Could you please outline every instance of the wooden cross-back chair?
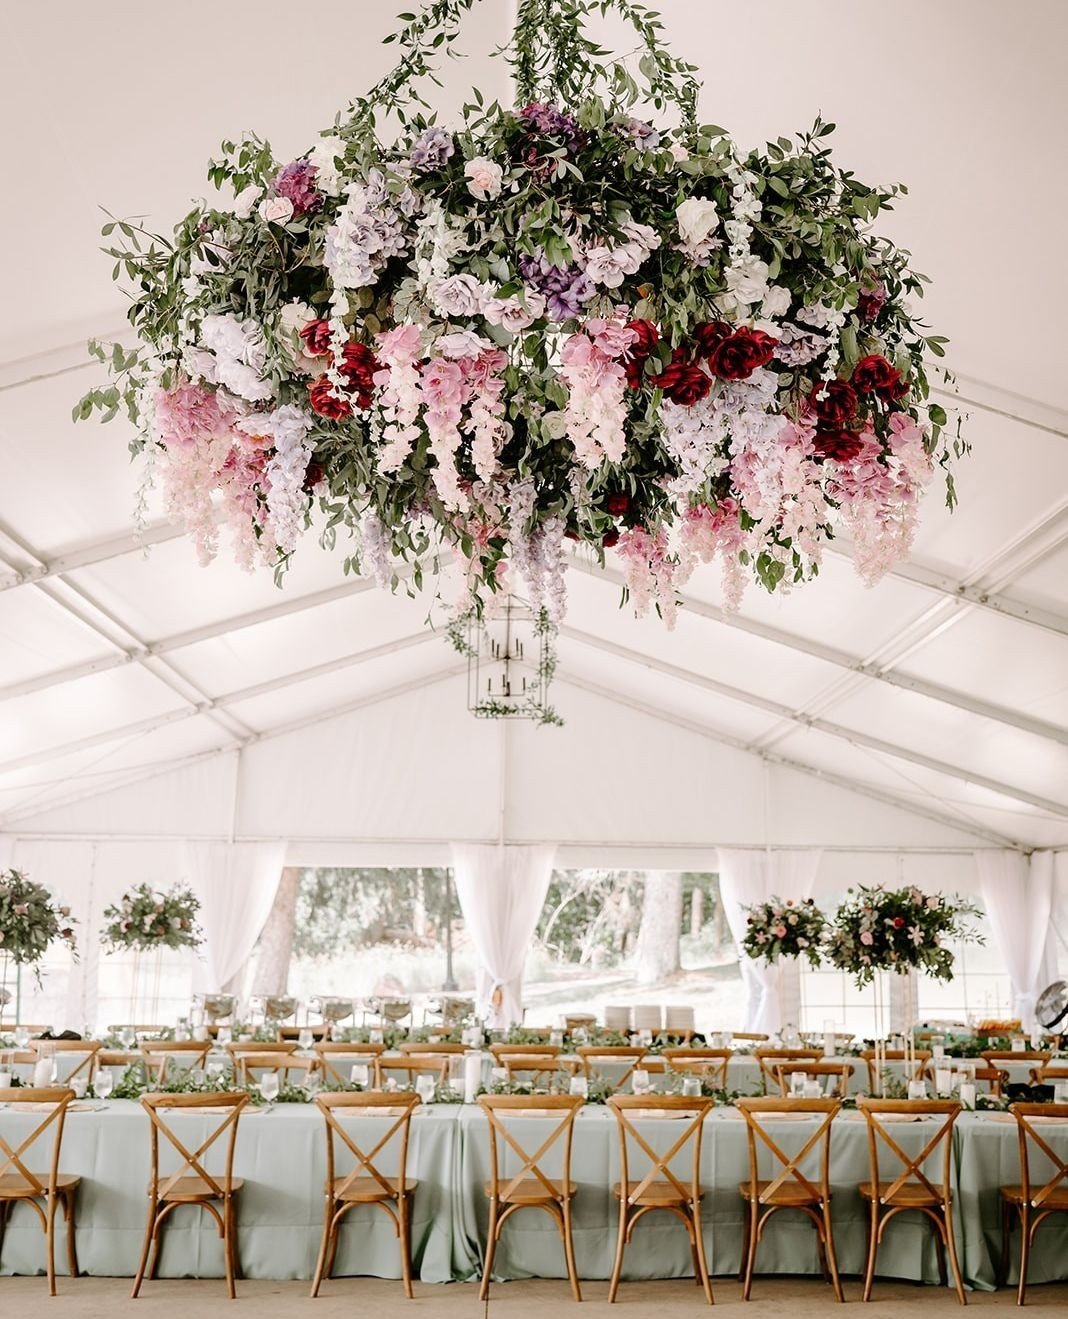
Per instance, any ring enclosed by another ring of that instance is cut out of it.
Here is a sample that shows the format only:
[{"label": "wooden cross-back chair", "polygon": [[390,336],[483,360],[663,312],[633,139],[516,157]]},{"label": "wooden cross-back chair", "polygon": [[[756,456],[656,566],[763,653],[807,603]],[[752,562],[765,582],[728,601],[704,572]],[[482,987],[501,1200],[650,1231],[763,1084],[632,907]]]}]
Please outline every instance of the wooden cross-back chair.
[{"label": "wooden cross-back chair", "polygon": [[[1021,1242],[1017,1302],[1021,1306],[1025,1304],[1030,1251],[1039,1227],[1051,1214],[1068,1213],[1068,1161],[1051,1147],[1040,1125],[1048,1122],[1068,1126],[1068,1104],[1015,1103],[1009,1106],[1017,1122],[1021,1181],[1017,1185],[1001,1186],[1002,1218],[1002,1250],[1000,1282],[1006,1278],[1013,1211],[1020,1230]],[[1043,1161],[1048,1172],[1039,1177],[1034,1176],[1033,1154],[1036,1162]]]},{"label": "wooden cross-back chair", "polygon": [[[207,1211],[215,1221],[223,1244],[225,1277],[229,1298],[236,1298],[235,1276],[240,1276],[237,1233],[236,1198],[244,1182],[232,1175],[239,1116],[249,1100],[245,1091],[211,1093],[175,1094],[149,1093],[140,1098],[150,1118],[151,1165],[148,1214],[142,1252],[130,1297],[137,1298],[146,1273],[154,1279],[159,1261],[162,1228],[168,1217],[180,1206],[190,1205]],[[218,1119],[194,1151],[168,1123],[167,1110],[185,1114],[199,1110]],[[182,1162],[174,1173],[161,1172],[160,1137],[176,1151]],[[226,1141],[223,1152],[224,1172],[211,1174],[205,1166],[205,1155],[221,1140]]]},{"label": "wooden cross-back chair", "polygon": [[[340,1226],[345,1215],[358,1204],[380,1207],[392,1221],[400,1242],[402,1274],[406,1297],[412,1298],[411,1213],[417,1183],[407,1177],[407,1161],[411,1118],[420,1101],[415,1093],[396,1094],[341,1092],[317,1095],[316,1102],[325,1120],[327,1169],[323,1234],[310,1296],[317,1297],[323,1280],[332,1276],[338,1246]],[[377,1121],[373,1145],[365,1149],[339,1117],[370,1117]],[[375,1163],[397,1141],[397,1173],[385,1175]],[[335,1142],[339,1141],[355,1161],[351,1172],[338,1175]]]},{"label": "wooden cross-back chair", "polygon": [[807,1078],[821,1079],[826,1088],[828,1078],[836,1078],[832,1097],[843,1099],[848,1095],[850,1082],[855,1070],[853,1062],[820,1058],[815,1060],[795,1062],[781,1062],[776,1065],[775,1072],[780,1092],[784,1097],[790,1093],[790,1077],[800,1073]]},{"label": "wooden cross-back chair", "polygon": [[821,1060],[824,1052],[819,1048],[775,1046],[762,1046],[755,1049],[753,1054],[759,1066],[761,1083],[766,1095],[770,1086],[775,1093],[779,1088],[776,1068],[781,1063],[785,1063]]},{"label": "wooden cross-back chair", "polygon": [[733,1031],[729,1033],[733,1040],[751,1042],[758,1044],[764,1043],[768,1041],[770,1037],[767,1033],[756,1032]]},{"label": "wooden cross-back chair", "polygon": [[561,1059],[561,1047],[544,1044],[512,1045],[495,1044],[489,1050],[496,1066],[504,1068],[510,1083],[517,1076],[532,1076],[535,1084],[546,1083],[555,1075],[562,1073],[571,1074],[571,1067]]},{"label": "wooden cross-back chair", "polygon": [[[700,1281],[707,1304],[713,1303],[702,1232],[700,1164],[703,1123],[713,1103],[707,1098],[672,1095],[633,1096],[613,1095],[607,1102],[616,1119],[620,1145],[620,1181],[611,1189],[619,1201],[619,1219],[616,1252],[609,1290],[609,1302],[615,1301],[623,1266],[625,1249],[639,1220],[652,1211],[668,1211],[680,1219],[687,1231],[693,1259],[695,1281]],[[670,1133],[676,1136],[665,1154],[658,1153],[634,1123],[640,1117],[657,1121],[670,1120]],[[631,1176],[631,1151],[647,1160],[650,1168],[639,1180]],[[670,1167],[676,1158],[684,1159],[691,1154],[690,1178],[684,1182]]]},{"label": "wooden cross-back chair", "polygon": [[587,1078],[602,1077],[598,1064],[610,1063],[623,1065],[624,1069],[620,1076],[610,1078],[614,1088],[622,1089],[645,1056],[646,1050],[641,1046],[607,1046],[587,1045],[577,1048],[576,1053],[583,1071]]},{"label": "wooden cross-back chair", "polygon": [[[55,1251],[55,1219],[57,1210],[62,1209],[65,1222],[70,1277],[78,1276],[74,1212],[76,1192],[81,1180],[78,1176],[60,1173],[59,1166],[67,1107],[75,1093],[67,1086],[13,1088],[4,1092],[6,1107],[15,1112],[25,1108],[32,1112],[44,1105],[41,1119],[24,1139],[13,1145],[0,1132],[0,1248],[6,1225],[17,1203],[27,1203],[37,1215],[45,1236],[48,1289],[51,1296],[56,1296]],[[49,1172],[35,1172],[28,1166],[27,1157],[34,1144],[53,1127]]]},{"label": "wooden cross-back chair", "polygon": [[318,1069],[318,1058],[291,1053],[268,1052],[264,1053],[240,1053],[235,1060],[235,1077],[239,1085],[247,1087],[257,1082],[259,1073],[272,1072],[278,1075],[280,1085],[290,1084],[290,1072],[299,1073],[298,1084]]},{"label": "wooden cross-back chair", "polygon": [[1046,1085],[1068,1080],[1068,1063],[1049,1062],[1030,1069],[1030,1075],[1031,1085]]},{"label": "wooden cross-back chair", "polygon": [[139,1054],[144,1063],[150,1084],[162,1085],[166,1082],[172,1063],[181,1066],[184,1071],[204,1067],[211,1048],[209,1041],[179,1041],[159,1042],[145,1041],[140,1044]]},{"label": "wooden cross-back chair", "polygon": [[[1001,1097],[1004,1086],[1009,1082],[1009,1074],[1006,1070],[992,1066],[976,1066],[970,1074],[976,1083],[981,1083],[987,1086],[990,1094],[996,1097]],[[937,1061],[932,1061],[923,1069],[922,1076],[933,1085],[937,1084],[936,1072],[939,1068]]]},{"label": "wooden cross-back chair", "polygon": [[374,1090],[382,1090],[388,1080],[394,1077],[403,1078],[407,1085],[414,1086],[416,1079],[421,1075],[428,1075],[433,1077],[437,1085],[445,1086],[448,1078],[449,1055],[429,1054],[396,1056],[380,1055],[374,1059]]},{"label": "wooden cross-back chair", "polygon": [[718,1089],[727,1089],[728,1066],[734,1051],[728,1048],[694,1047],[670,1047],[662,1049],[662,1057],[667,1065],[674,1071],[693,1074],[712,1081]]},{"label": "wooden cross-back chair", "polygon": [[[879,1079],[876,1074],[876,1051],[872,1049],[863,1049],[859,1056],[866,1064],[868,1076],[868,1089],[872,1094],[876,1092]],[[907,1080],[918,1080],[923,1078],[925,1066],[930,1063],[933,1055],[930,1051],[918,1050],[912,1055],[916,1063],[911,1074],[906,1077]],[[883,1062],[904,1062],[908,1059],[904,1049],[888,1049],[882,1052]]]},{"label": "wooden cross-back chair", "polygon": [[53,1040],[49,1041],[35,1041],[34,1052],[38,1059],[42,1056],[42,1044],[56,1056],[56,1068],[58,1073],[60,1065],[59,1059],[64,1056],[80,1060],[63,1075],[57,1077],[56,1085],[66,1085],[71,1079],[83,1073],[87,1081],[93,1073],[95,1056],[101,1048],[101,1042],[93,1040]]},{"label": "wooden cross-back chair", "polygon": [[298,1044],[296,1040],[277,1040],[264,1042],[252,1041],[241,1041],[226,1043],[225,1048],[232,1065],[236,1071],[237,1059],[243,1054],[261,1054],[272,1053],[280,1055],[290,1055],[298,1052]]},{"label": "wooden cross-back chair", "polygon": [[324,1081],[330,1084],[349,1084],[353,1065],[366,1065],[368,1069],[368,1080],[372,1080],[374,1073],[374,1061],[385,1052],[385,1044],[362,1044],[339,1042],[325,1042],[313,1046]]},{"label": "wooden cross-back chair", "polygon": [[277,1029],[277,1038],[279,1042],[294,1042],[299,1044],[299,1036],[304,1030],[308,1030],[312,1035],[314,1043],[319,1043],[327,1040],[330,1028],[328,1023],[318,1023],[314,1026],[280,1025]]},{"label": "wooden cross-back chair", "polygon": [[[872,1099],[863,1097],[856,1101],[867,1123],[871,1181],[859,1184],[859,1192],[870,1208],[868,1252],[863,1300],[871,1298],[878,1247],[891,1220],[899,1214],[911,1210],[924,1214],[934,1230],[941,1283],[947,1285],[946,1258],[947,1249],[959,1304],[966,1304],[954,1237],[952,1178],[952,1128],[962,1108],[957,1101]],[[892,1124],[903,1117],[940,1119],[934,1133],[925,1141],[918,1156],[909,1155],[894,1136]],[[901,1170],[892,1181],[880,1177],[880,1149],[884,1144]],[[940,1180],[931,1179],[923,1170],[929,1159],[937,1157],[940,1150],[942,1166]]]},{"label": "wooden cross-back chair", "polygon": [[[489,1222],[479,1299],[488,1300],[495,1250],[506,1220],[522,1208],[535,1208],[547,1213],[554,1222],[562,1238],[568,1275],[575,1301],[582,1301],[575,1260],[570,1206],[577,1189],[570,1176],[573,1127],[575,1119],[585,1101],[578,1095],[480,1096],[479,1102],[488,1119],[491,1179],[484,1187],[490,1202]],[[516,1136],[517,1123],[532,1120],[535,1116],[556,1118],[555,1123],[532,1153]],[[541,1165],[550,1150],[559,1142],[563,1142],[561,1176],[557,1178],[548,1177]],[[517,1173],[509,1174],[504,1171],[510,1149],[522,1163]]]},{"label": "wooden cross-back chair", "polygon": [[1003,1067],[1008,1063],[1030,1063],[1040,1066],[1044,1066],[1052,1060],[1052,1052],[1045,1050],[983,1050],[980,1055],[987,1066],[996,1067]]},{"label": "wooden cross-back chair", "polygon": [[[757,1247],[768,1221],[782,1209],[803,1211],[815,1226],[820,1261],[825,1277],[829,1277],[839,1303],[844,1301],[835,1252],[831,1214],[830,1149],[833,1121],[842,1106],[838,1098],[813,1099],[767,1097],[736,1100],[736,1106],[742,1113],[747,1126],[750,1178],[738,1187],[746,1205],[742,1256],[743,1300],[750,1299]],[[818,1120],[815,1129],[796,1154],[786,1154],[773,1136],[766,1129],[763,1123],[784,1117],[791,1119],[808,1115]],[[760,1150],[770,1152],[773,1177],[760,1179]],[[814,1178],[803,1171],[807,1156],[818,1150],[820,1172]]]},{"label": "wooden cross-back chair", "polygon": [[32,1070],[37,1060],[36,1050],[30,1049],[21,1050],[15,1049],[0,1049],[0,1064],[5,1065],[13,1069],[20,1068],[26,1069],[32,1078]]},{"label": "wooden cross-back chair", "polygon": [[460,1043],[439,1042],[403,1042],[399,1047],[401,1053],[406,1055],[429,1054],[450,1056],[461,1055],[467,1052],[467,1046]]}]

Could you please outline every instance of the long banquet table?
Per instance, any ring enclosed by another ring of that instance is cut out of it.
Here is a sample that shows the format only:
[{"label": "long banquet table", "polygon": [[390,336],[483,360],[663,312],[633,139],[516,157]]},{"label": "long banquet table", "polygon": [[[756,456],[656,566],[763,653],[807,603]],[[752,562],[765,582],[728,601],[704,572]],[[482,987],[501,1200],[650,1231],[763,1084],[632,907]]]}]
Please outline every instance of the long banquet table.
[{"label": "long banquet table", "polygon": [[[245,1276],[280,1280],[311,1277],[321,1232],[325,1159],[322,1118],[310,1105],[279,1105],[269,1112],[248,1111],[240,1121],[234,1172],[245,1179],[239,1206],[240,1255]],[[486,1119],[474,1105],[431,1105],[413,1120],[408,1172],[418,1181],[412,1222],[415,1275],[428,1283],[470,1279],[479,1275],[487,1214],[488,1143]],[[137,1265],[147,1205],[149,1121],[138,1103],[116,1101],[68,1115],[61,1167],[83,1178],[77,1205],[77,1247],[82,1270],[95,1275],[131,1276]],[[990,1114],[963,1114],[957,1122],[957,1237],[965,1282],[983,1290],[993,1287],[1000,1244],[999,1186],[1019,1179],[1016,1126]],[[618,1179],[618,1143],[614,1118],[604,1107],[589,1105],[576,1120],[572,1175],[578,1184],[574,1220],[578,1269],[584,1279],[605,1279],[611,1270],[617,1212],[610,1185]],[[705,1242],[712,1274],[733,1274],[738,1268],[743,1223],[738,1186],[748,1175],[745,1127],[735,1110],[719,1108],[706,1120],[702,1161]],[[834,1234],[842,1272],[862,1271],[867,1219],[856,1186],[869,1175],[865,1126],[856,1114],[841,1114],[834,1124],[832,1162]],[[565,1276],[559,1238],[547,1215],[526,1211],[510,1218],[497,1253],[496,1277]],[[398,1242],[384,1213],[361,1207],[351,1212],[343,1229],[335,1274],[399,1277]],[[222,1276],[221,1246],[210,1219],[183,1209],[167,1224],[160,1266],[161,1276]],[[624,1278],[689,1276],[692,1268],[685,1233],[670,1215],[651,1215],[639,1225],[626,1255]],[[769,1226],[757,1258],[758,1273],[818,1273],[814,1233],[807,1219],[783,1213]],[[892,1224],[879,1255],[879,1275],[936,1281],[937,1271],[930,1230],[906,1214]],[[34,1273],[43,1267],[43,1237],[34,1215],[18,1208],[4,1235],[0,1273]],[[1068,1279],[1068,1216],[1054,1216],[1039,1232],[1029,1275],[1034,1282]],[[29,1131],[34,1115],[0,1109],[0,1133],[9,1140]],[[672,1121],[644,1119],[638,1124],[655,1149],[674,1139]],[[917,1153],[932,1127],[919,1121],[895,1129],[903,1147]],[[775,1137],[786,1150],[800,1146],[811,1126],[781,1123]],[[533,1149],[551,1128],[552,1118],[526,1118],[524,1142]],[[182,1116],[188,1141],[209,1130],[209,1117]],[[1068,1157],[1068,1128],[1048,1128],[1047,1139]],[[371,1135],[370,1119],[356,1118],[352,1127],[356,1140]],[[65,1259],[60,1238],[57,1261]]]}]

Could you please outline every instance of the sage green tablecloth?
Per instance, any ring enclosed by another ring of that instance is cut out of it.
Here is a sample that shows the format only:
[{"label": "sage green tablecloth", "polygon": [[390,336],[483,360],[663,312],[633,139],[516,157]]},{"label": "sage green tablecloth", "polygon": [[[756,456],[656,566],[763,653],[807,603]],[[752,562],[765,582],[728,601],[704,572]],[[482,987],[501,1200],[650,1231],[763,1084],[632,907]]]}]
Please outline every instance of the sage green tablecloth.
[{"label": "sage green tablecloth", "polygon": [[[310,1105],[279,1105],[270,1113],[250,1112],[241,1119],[234,1172],[245,1179],[238,1212],[242,1266],[248,1276],[273,1279],[311,1278],[321,1235],[325,1162],[322,1118]],[[487,1218],[488,1142],[486,1119],[476,1106],[433,1106],[413,1119],[410,1174],[419,1180],[414,1209],[413,1252],[416,1275],[429,1283],[479,1276]],[[132,1275],[137,1264],[147,1207],[149,1121],[139,1104],[113,1100],[104,1111],[74,1111],[68,1116],[62,1170],[83,1176],[77,1207],[79,1260],[84,1271],[97,1275]],[[969,1113],[957,1122],[957,1237],[965,1281],[983,1290],[993,1286],[1000,1247],[1000,1185],[1019,1181],[1016,1125]],[[603,1280],[611,1273],[618,1208],[610,1187],[618,1178],[618,1142],[614,1118],[606,1108],[590,1105],[575,1126],[572,1175],[579,1187],[575,1202],[576,1254],[581,1277]],[[743,1211],[737,1186],[748,1176],[745,1124],[732,1110],[718,1109],[706,1121],[702,1167],[705,1239],[711,1272],[726,1276],[738,1269]],[[866,1130],[858,1115],[842,1115],[835,1121],[832,1148],[835,1239],[842,1273],[859,1273],[863,1268],[868,1218],[856,1188],[869,1174]],[[507,1223],[494,1271],[498,1277],[566,1276],[559,1236],[546,1214],[526,1209]],[[382,1212],[360,1207],[346,1219],[335,1273],[399,1278],[398,1242]],[[689,1276],[691,1264],[685,1231],[671,1215],[655,1214],[642,1220],[626,1253],[625,1278]],[[222,1276],[221,1248],[213,1226],[192,1210],[179,1210],[166,1229],[160,1271],[163,1276]],[[815,1234],[808,1220],[785,1212],[769,1225],[757,1256],[757,1273],[818,1273]],[[892,1223],[879,1256],[879,1275],[936,1281],[937,1268],[930,1230],[906,1214]],[[0,1254],[0,1273],[34,1273],[43,1268],[43,1236],[32,1212],[22,1206],[8,1225]],[[1061,1216],[1042,1226],[1029,1275],[1034,1282],[1068,1279],[1068,1223]],[[679,1129],[676,1121],[638,1120],[652,1147],[665,1150]],[[0,1109],[0,1135],[15,1141],[39,1116]],[[909,1123],[894,1129],[904,1149],[917,1153],[931,1132],[930,1123]],[[805,1123],[783,1123],[774,1132],[786,1152],[799,1148],[813,1128]],[[533,1149],[552,1127],[552,1118],[524,1119],[524,1141]],[[181,1117],[191,1149],[208,1129],[208,1117]],[[1068,1157],[1068,1129],[1050,1127],[1043,1134]],[[366,1143],[372,1123],[357,1118],[353,1134]]]}]

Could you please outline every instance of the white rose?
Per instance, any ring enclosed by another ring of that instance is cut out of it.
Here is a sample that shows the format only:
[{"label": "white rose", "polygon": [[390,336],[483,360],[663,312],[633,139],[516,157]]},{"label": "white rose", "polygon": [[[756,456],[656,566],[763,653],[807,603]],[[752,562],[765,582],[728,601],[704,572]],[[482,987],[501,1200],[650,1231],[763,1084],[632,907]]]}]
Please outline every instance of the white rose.
[{"label": "white rose", "polygon": [[430,282],[428,289],[428,296],[438,314],[448,317],[464,317],[479,314],[489,295],[488,287],[482,284],[472,275],[462,273]]},{"label": "white rose", "polygon": [[345,155],[345,141],[337,135],[330,135],[320,139],[309,152],[307,158],[316,168],[315,187],[328,196],[339,196],[342,189],[341,176],[336,164],[337,159],[343,160]]},{"label": "white rose", "polygon": [[725,282],[728,290],[739,303],[750,304],[761,302],[767,293],[769,268],[768,264],[751,254],[727,268],[725,275]]},{"label": "white rose", "polygon": [[546,304],[544,296],[537,291],[528,289],[524,294],[522,302],[517,295],[505,299],[497,298],[490,298],[483,307],[483,315],[490,324],[500,326],[513,335],[524,330],[544,315]]},{"label": "white rose", "polygon": [[251,184],[236,195],[232,209],[234,216],[240,219],[248,218],[261,195],[263,190],[259,185]]},{"label": "white rose", "polygon": [[679,231],[684,242],[695,246],[706,240],[716,228],[719,222],[719,215],[715,202],[704,198],[690,197],[677,207],[676,214]]},{"label": "white rose", "polygon": [[464,330],[441,336],[436,340],[434,347],[436,352],[447,358],[454,360],[465,358],[477,358],[484,352],[493,350],[494,346],[491,342],[470,331]]},{"label": "white rose", "polygon": [[260,217],[266,222],[284,224],[292,218],[294,210],[292,201],[285,197],[276,197],[272,198],[265,198],[258,207]]},{"label": "white rose", "polygon": [[768,319],[783,316],[789,307],[791,298],[789,290],[783,286],[773,285],[768,287],[760,309],[760,314],[762,318]]},{"label": "white rose", "polygon": [[467,162],[464,171],[469,192],[480,201],[497,197],[502,190],[503,171],[497,163],[485,157],[478,157]]},{"label": "white rose", "polygon": [[190,377],[199,378],[209,383],[216,383],[216,359],[214,355],[205,349],[188,346],[183,350],[182,359],[183,365]]}]

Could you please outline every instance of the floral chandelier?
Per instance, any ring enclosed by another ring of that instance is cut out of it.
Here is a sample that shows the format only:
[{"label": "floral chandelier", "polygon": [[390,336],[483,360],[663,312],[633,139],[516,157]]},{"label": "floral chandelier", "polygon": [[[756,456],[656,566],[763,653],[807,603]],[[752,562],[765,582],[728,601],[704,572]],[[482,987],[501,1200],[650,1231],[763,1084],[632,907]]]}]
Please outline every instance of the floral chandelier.
[{"label": "floral chandelier", "polygon": [[[331,546],[340,530],[351,538],[345,569],[418,586],[446,552],[463,574],[462,616],[498,592],[517,592],[554,625],[565,613],[566,540],[620,555],[635,612],[655,607],[671,625],[678,590],[699,563],[719,559],[727,607],[737,608],[748,580],[780,592],[813,577],[834,534],[848,533],[861,579],[872,584],[909,550],[925,488],[941,466],[952,507],[951,459],[967,448],[929,397],[925,358],[945,351],[906,307],[923,286],[904,253],[871,229],[902,189],[868,187],[833,165],[825,142],[833,124],[742,154],[721,128],[698,124],[695,69],[664,51],[657,16],[627,0],[521,0],[507,59],[520,109],[505,109],[473,90],[460,128],[439,126],[418,88],[476,0],[435,0],[390,37],[404,52],[397,66],[297,160],[280,163],[256,136],[225,144],[208,174],[219,196],[195,206],[168,239],[121,220],[106,225],[116,276],[130,280],[137,348],[92,345],[113,381],[85,396],[74,415],[126,412],[139,428],[135,444],[207,563],[217,551],[220,510],[240,564],[285,566],[309,527]],[[613,62],[583,32],[586,17],[616,9],[635,29],[642,49],[635,70]],[[667,130],[634,116],[640,104],[679,119]],[[376,130],[385,110],[400,122],[399,137],[386,143]]]}]

